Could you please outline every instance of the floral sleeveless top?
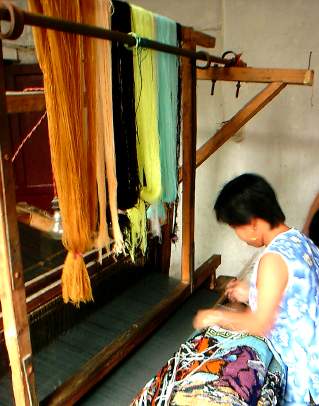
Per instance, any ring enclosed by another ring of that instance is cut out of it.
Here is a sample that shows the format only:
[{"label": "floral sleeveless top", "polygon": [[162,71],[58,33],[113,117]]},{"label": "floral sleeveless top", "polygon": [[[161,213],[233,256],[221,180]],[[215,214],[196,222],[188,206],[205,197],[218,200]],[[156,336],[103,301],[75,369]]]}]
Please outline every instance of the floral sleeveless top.
[{"label": "floral sleeveless top", "polygon": [[287,368],[287,385],[283,405],[304,405],[310,403],[309,392],[316,404],[319,404],[319,250],[310,239],[295,229],[291,229],[275,237],[262,253],[255,265],[252,277],[249,298],[249,303],[252,310],[256,309],[258,291],[256,287],[257,274],[260,258],[267,253],[275,253],[280,255],[287,265],[289,277],[287,286],[282,299],[274,326],[268,337],[276,350],[280,355]]}]

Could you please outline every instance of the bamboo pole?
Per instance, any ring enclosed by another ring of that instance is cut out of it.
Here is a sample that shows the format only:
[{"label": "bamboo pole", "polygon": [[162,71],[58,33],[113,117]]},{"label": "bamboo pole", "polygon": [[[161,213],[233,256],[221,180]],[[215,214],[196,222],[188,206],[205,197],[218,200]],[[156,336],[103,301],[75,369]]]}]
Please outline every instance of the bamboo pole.
[{"label": "bamboo pole", "polygon": [[[184,47],[182,48],[162,43],[142,37],[135,37],[133,34],[110,30],[99,27],[48,16],[35,13],[31,13],[15,6],[10,2],[4,2],[0,0],[0,20],[10,21],[10,28],[6,33],[0,32],[1,39],[17,39],[22,33],[25,26],[32,26],[50,29],[57,31],[65,32],[113,41],[125,44],[131,47],[138,46],[143,48],[147,48],[189,58],[207,61],[208,55],[201,52],[192,51]],[[219,57],[209,54],[209,58],[212,63],[225,64],[229,63],[229,59]],[[206,44],[209,37],[208,35],[204,41]],[[203,35],[195,35],[202,39]],[[210,39],[209,41],[213,45],[215,44]]]}]

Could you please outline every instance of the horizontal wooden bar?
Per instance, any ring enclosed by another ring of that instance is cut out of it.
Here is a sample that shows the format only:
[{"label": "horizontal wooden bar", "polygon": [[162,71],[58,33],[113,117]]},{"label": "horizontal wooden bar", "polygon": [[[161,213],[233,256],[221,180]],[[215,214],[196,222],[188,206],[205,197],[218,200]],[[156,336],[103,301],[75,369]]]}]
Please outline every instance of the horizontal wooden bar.
[{"label": "horizontal wooden bar", "polygon": [[313,86],[314,70],[296,69],[279,69],[243,67],[211,67],[207,69],[197,69],[197,79],[204,80],[236,81],[244,82],[263,83],[280,82],[288,84]]},{"label": "horizontal wooden bar", "polygon": [[[238,81],[245,82],[261,83],[280,82],[298,85],[313,85],[314,70],[290,69],[239,68],[229,68],[217,67],[206,69],[197,69],[197,79],[204,80]],[[17,113],[44,111],[46,107],[44,93],[42,92],[7,92],[6,95],[8,113],[12,114]],[[206,33],[195,43],[202,46],[212,47],[214,37],[207,36],[205,40]]]},{"label": "horizontal wooden bar", "polygon": [[[191,285],[181,282],[169,295],[156,305],[114,341],[99,352],[80,368],[78,372],[60,386],[56,390],[40,403],[41,406],[47,405],[54,406],[72,406],[91,389],[95,385],[100,381],[134,349],[139,345],[165,321],[191,294]],[[210,275],[211,271],[220,261],[220,256],[216,255],[211,257],[196,273],[194,287],[199,287]]]},{"label": "horizontal wooden bar", "polygon": [[201,46],[207,48],[214,48],[216,43],[216,38],[208,34],[201,32],[197,31],[193,31],[192,34],[192,38],[196,44],[197,46]]},{"label": "horizontal wooden bar", "polygon": [[6,92],[7,113],[12,114],[17,113],[38,112],[45,111],[46,107],[44,93],[42,92]]}]

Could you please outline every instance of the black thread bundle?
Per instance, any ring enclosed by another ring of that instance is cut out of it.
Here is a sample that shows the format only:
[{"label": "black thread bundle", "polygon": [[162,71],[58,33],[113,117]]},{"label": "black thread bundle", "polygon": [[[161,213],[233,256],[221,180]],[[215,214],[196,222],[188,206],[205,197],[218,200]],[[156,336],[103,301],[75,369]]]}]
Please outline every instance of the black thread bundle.
[{"label": "black thread bundle", "polygon": [[[123,210],[134,207],[138,200],[140,188],[136,147],[137,132],[136,128],[135,109],[134,86],[133,59],[132,51],[128,50],[122,43],[112,42],[112,78],[113,100],[113,114],[115,145],[117,178],[118,182],[117,194],[118,202],[118,207]],[[114,11],[112,18],[111,29],[127,33],[131,32],[131,14],[129,4],[121,1],[113,1]]]}]

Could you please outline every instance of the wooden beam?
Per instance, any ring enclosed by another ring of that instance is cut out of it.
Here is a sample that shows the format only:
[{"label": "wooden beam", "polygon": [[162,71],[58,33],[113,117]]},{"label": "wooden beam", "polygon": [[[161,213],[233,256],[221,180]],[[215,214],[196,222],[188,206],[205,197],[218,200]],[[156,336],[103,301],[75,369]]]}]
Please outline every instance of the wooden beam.
[{"label": "wooden beam", "polygon": [[[198,167],[226,142],[230,138],[245,124],[255,115],[286,87],[286,83],[276,83],[276,82],[268,85],[252,99],[237,113],[228,121],[204,144],[196,151],[196,167]],[[179,182],[182,182],[184,178],[184,173],[180,167],[179,174]]]},{"label": "wooden beam", "polygon": [[[101,380],[110,373],[112,369],[122,361],[133,350],[138,346],[162,324],[178,307],[182,303],[191,295],[191,285],[181,282],[169,295],[156,305],[140,319],[109,345],[105,347],[80,368],[78,372],[60,386],[56,390],[40,403],[42,406],[46,405],[55,406],[69,406],[73,405]],[[220,255],[213,255],[196,273],[194,285],[197,289],[215,270],[215,266],[220,262]]]},{"label": "wooden beam", "polygon": [[225,67],[212,67],[208,69],[197,69],[197,79],[202,80],[209,80],[234,81],[260,83],[282,82],[288,84],[313,86],[314,70],[296,69],[278,69],[260,68],[244,67],[246,68],[238,67],[233,67],[229,68]]},{"label": "wooden beam", "polygon": [[3,319],[5,340],[10,362],[13,390],[16,404],[26,406],[37,404],[31,346],[26,304],[26,300],[21,257],[16,215],[15,186],[12,166],[10,158],[11,154],[8,118],[6,109],[5,84],[2,49],[2,44],[0,41],[0,118],[1,126],[0,149],[0,265],[0,294]]},{"label": "wooden beam", "polygon": [[242,108],[239,112],[234,115],[229,121],[225,123],[221,129],[216,132],[214,136],[198,149],[196,153],[196,168],[200,165],[213,153],[219,148],[241,128],[245,124],[274,98],[280,91],[286,87],[286,84],[274,82],[268,85]]},{"label": "wooden beam", "polygon": [[[262,83],[281,82],[289,84],[313,86],[314,70],[290,69],[247,68],[234,67],[234,68],[213,67],[208,69],[197,69],[197,79],[203,80],[239,81],[243,82]],[[42,111],[46,109],[44,92],[6,92],[7,110],[9,114]],[[193,34],[195,44],[205,47],[214,47],[215,41],[214,37],[194,31]]]},{"label": "wooden beam", "polygon": [[46,107],[44,93],[42,92],[6,92],[7,113],[11,114],[18,113],[34,112],[38,112],[45,111]]},{"label": "wooden beam", "polygon": [[[193,284],[194,260],[194,248],[195,198],[196,155],[196,67],[193,60],[182,58],[181,74],[182,78],[182,130],[183,174],[182,213],[182,241],[181,278],[182,282]],[[196,49],[196,45],[192,38],[193,30],[190,28],[182,28],[182,35],[183,47],[193,51]]]},{"label": "wooden beam", "polygon": [[216,43],[216,38],[210,35],[206,34],[202,32],[197,31],[193,31],[192,37],[196,45],[201,46],[207,48],[214,48]]}]

